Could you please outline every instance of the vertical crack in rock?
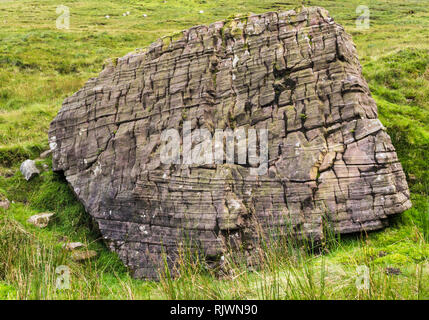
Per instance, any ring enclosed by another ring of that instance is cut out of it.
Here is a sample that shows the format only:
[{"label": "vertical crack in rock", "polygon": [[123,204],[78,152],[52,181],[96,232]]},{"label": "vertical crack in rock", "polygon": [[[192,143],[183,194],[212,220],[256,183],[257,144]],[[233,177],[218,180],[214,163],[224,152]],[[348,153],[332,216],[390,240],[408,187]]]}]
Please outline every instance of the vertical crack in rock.
[{"label": "vertical crack in rock", "polygon": [[[105,241],[133,272],[135,277],[155,279],[165,251],[170,263],[174,264],[179,244],[186,237],[211,259],[219,259],[227,246],[241,247],[250,252],[257,246],[258,229],[275,238],[287,227],[297,234],[319,239],[323,237],[323,217],[327,218],[337,232],[346,233],[375,230],[386,226],[388,217],[402,212],[411,206],[407,183],[389,136],[377,117],[377,108],[363,77],[355,48],[349,36],[322,8],[312,7],[300,11],[270,12],[191,28],[175,36],[158,40],[143,52],[131,53],[107,65],[97,78],[90,79],[81,90],[65,100],[49,131],[49,140],[53,155],[54,171],[62,171],[79,199],[97,223]],[[161,133],[167,129],[183,129],[186,121],[191,122],[191,129],[206,129],[212,134],[218,129],[268,129],[268,169],[266,175],[250,175],[251,163],[187,164],[163,164],[160,159]]]}]

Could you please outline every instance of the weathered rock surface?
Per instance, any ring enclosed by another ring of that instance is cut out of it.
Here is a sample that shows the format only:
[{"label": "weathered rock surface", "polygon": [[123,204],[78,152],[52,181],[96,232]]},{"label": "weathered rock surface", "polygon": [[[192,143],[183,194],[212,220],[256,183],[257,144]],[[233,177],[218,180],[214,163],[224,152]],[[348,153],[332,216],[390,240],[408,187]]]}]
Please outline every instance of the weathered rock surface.
[{"label": "weathered rock surface", "polygon": [[[295,234],[323,238],[323,215],[337,231],[346,233],[375,230],[386,226],[388,217],[402,212],[411,206],[406,180],[390,139],[377,117],[377,108],[362,74],[354,45],[344,30],[322,8],[308,8],[301,11],[273,12],[191,28],[175,41],[168,38],[155,42],[144,52],[132,53],[106,66],[98,78],[90,79],[81,90],[65,100],[49,131],[50,146],[53,151],[53,170],[62,172],[89,214],[95,219],[106,242],[134,272],[135,277],[154,278],[162,261],[161,252],[165,252],[173,264],[178,242],[185,236],[196,242],[203,253],[214,259],[220,259],[227,240],[241,246],[250,253],[255,247],[259,228],[275,236],[287,229]],[[207,128],[212,134],[215,129],[236,128],[268,128],[269,166],[267,174],[258,176],[250,175],[250,164],[184,165],[167,165],[160,162],[161,133],[166,129],[181,128],[184,120],[192,122],[192,128]]]},{"label": "weathered rock surface", "polygon": [[27,181],[28,181],[35,176],[39,174],[40,174],[40,172],[37,168],[34,160],[27,159],[21,164],[20,169],[21,172]]}]

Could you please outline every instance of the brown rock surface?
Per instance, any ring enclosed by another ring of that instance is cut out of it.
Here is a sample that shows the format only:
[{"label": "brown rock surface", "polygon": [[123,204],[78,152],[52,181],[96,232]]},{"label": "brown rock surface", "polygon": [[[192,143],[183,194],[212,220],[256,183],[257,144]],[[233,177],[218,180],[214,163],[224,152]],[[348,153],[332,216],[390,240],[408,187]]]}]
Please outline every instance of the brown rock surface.
[{"label": "brown rock surface", "polygon": [[[344,30],[322,8],[306,8],[301,11],[273,12],[191,28],[175,41],[167,37],[154,43],[144,52],[131,53],[106,66],[98,78],[90,79],[82,89],[65,100],[49,131],[50,146],[53,151],[53,170],[62,171],[89,214],[95,219],[106,242],[134,272],[135,277],[155,278],[163,249],[172,262],[183,235],[197,242],[199,247],[207,256],[220,259],[226,240],[233,240],[251,252],[255,245],[257,223],[268,233],[276,235],[280,230],[288,228],[294,232],[317,238],[323,237],[322,216],[326,216],[338,232],[347,233],[380,229],[386,225],[388,216],[400,213],[411,206],[406,180],[390,139],[377,117],[377,108],[362,74],[354,45]],[[184,165],[167,165],[160,162],[161,133],[166,129],[181,128],[184,120],[192,122],[192,128],[207,128],[212,134],[215,129],[236,128],[268,128],[269,169],[267,174],[258,176],[249,175],[250,164]]]}]

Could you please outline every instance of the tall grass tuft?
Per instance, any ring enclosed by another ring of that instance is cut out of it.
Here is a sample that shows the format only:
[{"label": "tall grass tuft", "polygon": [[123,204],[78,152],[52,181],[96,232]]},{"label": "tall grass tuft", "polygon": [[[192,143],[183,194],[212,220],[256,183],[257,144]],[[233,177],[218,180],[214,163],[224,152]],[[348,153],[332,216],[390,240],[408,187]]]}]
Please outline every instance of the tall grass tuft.
[{"label": "tall grass tuft", "polygon": [[[180,248],[174,264],[167,263],[167,258],[164,254],[164,267],[160,273],[160,282],[159,287],[163,294],[170,299],[268,299],[272,300],[291,299],[307,299],[311,300],[332,299],[424,299],[429,297],[428,268],[427,260],[423,260],[405,274],[395,274],[396,270],[374,262],[374,251],[367,234],[363,233],[353,242],[359,242],[359,249],[344,262],[336,262],[331,257],[333,252],[347,251],[347,241],[340,243],[338,234],[331,228],[327,219],[323,237],[319,240],[308,237],[296,237],[301,233],[289,228],[259,235],[259,243],[251,256],[241,248],[233,250],[230,246],[225,246],[224,259],[217,268],[210,267],[211,263],[198,254],[194,248],[184,246]],[[427,246],[423,241],[421,246]],[[366,271],[361,274],[360,269]]]}]

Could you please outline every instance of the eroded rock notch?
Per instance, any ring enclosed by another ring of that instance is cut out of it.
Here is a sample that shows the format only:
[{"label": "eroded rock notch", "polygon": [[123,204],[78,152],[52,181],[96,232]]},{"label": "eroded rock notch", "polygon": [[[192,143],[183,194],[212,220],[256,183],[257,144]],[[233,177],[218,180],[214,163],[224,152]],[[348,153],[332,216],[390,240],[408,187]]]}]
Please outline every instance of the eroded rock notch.
[{"label": "eroded rock notch", "polygon": [[[54,171],[62,171],[79,199],[98,224],[105,241],[133,271],[136,277],[156,278],[163,250],[172,262],[183,235],[196,242],[205,255],[216,258],[222,254],[226,241],[231,240],[250,252],[255,248],[256,224],[264,231],[273,235],[286,227],[298,234],[319,238],[323,237],[323,216],[327,218],[337,232],[348,233],[380,229],[386,225],[388,216],[400,213],[411,206],[406,180],[390,139],[377,117],[377,108],[362,74],[354,45],[342,27],[334,22],[323,8],[311,7],[300,11],[272,12],[190,28],[174,38],[167,37],[152,44],[146,51],[133,53],[107,65],[97,78],[89,80],[83,88],[67,99],[51,125],[49,135]],[[205,128],[213,133],[215,129],[268,128],[269,165],[267,173],[259,176],[249,175],[250,165],[229,164],[207,165],[164,165],[160,160],[161,134],[163,130],[182,127],[185,120],[192,122],[192,128]]]}]

